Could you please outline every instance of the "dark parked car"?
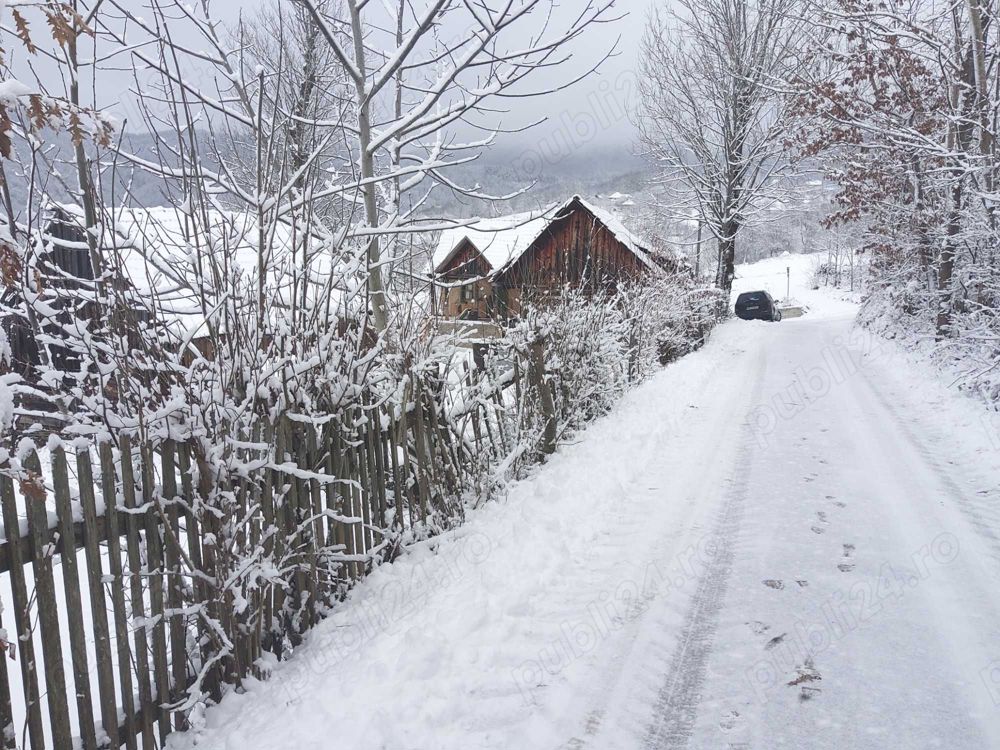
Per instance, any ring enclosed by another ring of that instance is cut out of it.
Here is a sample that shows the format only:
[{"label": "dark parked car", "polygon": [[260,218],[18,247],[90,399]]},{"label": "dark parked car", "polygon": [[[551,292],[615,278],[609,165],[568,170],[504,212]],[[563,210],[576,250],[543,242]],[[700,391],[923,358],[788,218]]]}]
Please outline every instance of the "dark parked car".
[{"label": "dark parked car", "polygon": [[765,291],[755,291],[740,294],[735,305],[735,312],[738,317],[745,320],[763,320],[776,322],[781,320],[781,313],[771,295]]}]

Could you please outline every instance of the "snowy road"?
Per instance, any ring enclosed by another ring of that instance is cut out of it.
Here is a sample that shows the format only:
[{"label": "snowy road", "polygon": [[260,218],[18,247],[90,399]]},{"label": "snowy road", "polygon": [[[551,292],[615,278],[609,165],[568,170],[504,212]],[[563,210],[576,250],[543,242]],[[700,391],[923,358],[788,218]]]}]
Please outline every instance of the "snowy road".
[{"label": "snowy road", "polygon": [[913,372],[899,354],[852,328],[850,305],[830,305],[824,313],[775,325],[734,321],[719,328],[707,347],[651,379],[528,480],[513,487],[508,498],[475,512],[467,525],[379,570],[266,682],[208,712],[201,731],[172,737],[170,747],[411,749],[534,748],[753,748],[997,748],[1000,736],[1000,436],[976,405]]}]

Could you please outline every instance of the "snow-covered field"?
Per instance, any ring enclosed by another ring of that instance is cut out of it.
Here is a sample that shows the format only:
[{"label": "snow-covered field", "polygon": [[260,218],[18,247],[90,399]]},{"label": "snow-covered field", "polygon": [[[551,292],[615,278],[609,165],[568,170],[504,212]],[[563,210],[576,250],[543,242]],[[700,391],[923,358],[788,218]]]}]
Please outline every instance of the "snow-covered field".
[{"label": "snow-covered field", "polygon": [[851,749],[896,747],[977,750],[1000,746],[1000,422],[913,365],[903,353],[853,327],[854,305],[827,290],[810,290],[811,258],[777,258],[739,269],[736,291],[764,288],[784,298],[785,266],[792,266],[792,295],[811,309],[806,317],[777,324],[731,321],[718,328],[706,348],[673,365],[628,395],[621,404],[499,501],[476,511],[464,527],[420,545],[374,573],[272,678],[206,712],[197,731],[171,737],[168,747],[255,750],[286,748],[419,749],[532,748]]}]

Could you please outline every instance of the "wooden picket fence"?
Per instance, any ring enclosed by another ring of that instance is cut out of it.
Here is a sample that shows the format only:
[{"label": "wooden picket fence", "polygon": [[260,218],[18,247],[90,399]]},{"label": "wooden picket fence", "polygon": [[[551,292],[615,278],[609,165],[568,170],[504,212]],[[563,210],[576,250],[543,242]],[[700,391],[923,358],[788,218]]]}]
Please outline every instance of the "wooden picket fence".
[{"label": "wooden picket fence", "polygon": [[514,472],[553,451],[561,435],[598,413],[570,373],[549,372],[545,360],[554,341],[537,339],[493,353],[488,366],[409,372],[398,408],[358,383],[349,402],[332,405],[324,415],[259,414],[246,433],[182,438],[166,424],[99,439],[48,440],[45,450],[12,436],[0,445],[0,506],[4,538],[0,543],[0,583],[9,582],[0,616],[0,638],[9,658],[0,657],[0,747],[33,749],[162,748],[169,733],[187,728],[192,711],[252,678],[263,678],[275,657],[283,659],[344,595],[379,562],[394,558],[405,539],[423,538],[462,520],[465,497],[488,495],[497,472]]},{"label": "wooden picket fence", "polygon": [[249,676],[264,677],[263,652],[282,656],[379,560],[393,557],[406,529],[430,533],[460,518],[462,492],[485,480],[483,467],[513,451],[520,420],[504,403],[501,388],[483,389],[468,371],[468,396],[459,410],[442,396],[439,382],[414,378],[406,399],[413,407],[400,415],[366,396],[318,424],[288,414],[230,443],[227,472],[213,471],[201,442],[122,435],[115,441],[50,441],[47,472],[36,450],[23,451],[17,472],[9,461],[0,465],[0,492],[5,539],[0,545],[0,572],[9,577],[13,606],[0,613],[10,658],[0,658],[0,715],[3,747],[45,748],[162,747],[169,732],[184,729],[196,700],[219,699],[227,686],[238,686]]}]

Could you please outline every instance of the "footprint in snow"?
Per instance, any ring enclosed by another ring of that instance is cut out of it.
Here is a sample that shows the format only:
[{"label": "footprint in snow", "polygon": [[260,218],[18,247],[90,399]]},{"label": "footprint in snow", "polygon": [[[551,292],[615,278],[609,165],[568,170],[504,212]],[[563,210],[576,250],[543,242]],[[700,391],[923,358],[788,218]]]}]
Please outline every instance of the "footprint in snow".
[{"label": "footprint in snow", "polygon": [[800,687],[799,698],[800,702],[805,702],[811,700],[819,695],[820,689],[811,685],[822,680],[821,673],[817,670],[811,657],[805,660],[804,664],[796,667],[797,676],[786,684],[791,687]]},{"label": "footprint in snow", "polygon": [[848,543],[843,544],[844,556],[846,558],[850,558],[855,549],[855,545]]},{"label": "footprint in snow", "polygon": [[723,715],[722,719],[720,719],[719,724],[720,729],[724,732],[728,732],[735,728],[741,715],[737,711],[733,710]]},{"label": "footprint in snow", "polygon": [[752,621],[747,623],[746,623],[751,629],[755,635],[761,635],[765,633],[770,630],[770,626],[760,621]]},{"label": "footprint in snow", "polygon": [[796,583],[799,587],[804,588],[808,586],[809,584],[810,583],[806,580],[796,580]]},{"label": "footprint in snow", "polygon": [[768,651],[772,650],[783,642],[787,634],[788,633],[783,633],[779,635],[772,638],[765,644],[764,649]]},{"label": "footprint in snow", "polygon": [[837,566],[841,572],[851,572],[856,566],[852,563],[842,563]]},{"label": "footprint in snow", "polygon": [[816,515],[819,522],[823,526],[815,525],[811,527],[812,531],[817,534],[821,534],[825,532],[824,526],[827,525],[829,523],[828,518],[826,513],[822,511],[817,511]]},{"label": "footprint in snow", "polygon": [[774,579],[767,579],[762,582],[766,586],[773,589],[780,590],[784,588],[784,585],[783,581]]},{"label": "footprint in snow", "polygon": [[597,734],[601,726],[604,716],[603,711],[597,710],[588,716],[585,727],[585,734],[589,736],[593,736]]}]

